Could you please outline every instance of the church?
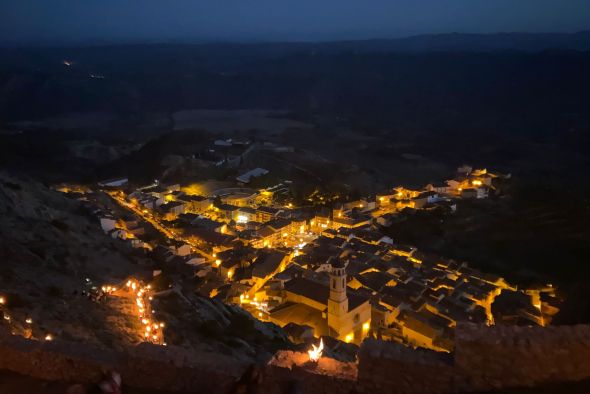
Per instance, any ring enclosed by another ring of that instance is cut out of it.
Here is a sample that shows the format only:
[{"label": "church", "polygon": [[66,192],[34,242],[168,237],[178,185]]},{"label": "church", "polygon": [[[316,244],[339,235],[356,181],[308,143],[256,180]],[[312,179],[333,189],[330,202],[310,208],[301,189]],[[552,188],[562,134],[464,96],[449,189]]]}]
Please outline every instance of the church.
[{"label": "church", "polygon": [[272,321],[282,326],[291,323],[313,327],[315,337],[327,335],[346,342],[360,344],[369,332],[371,319],[371,306],[368,298],[354,290],[347,288],[345,265],[339,260],[332,262],[329,285],[299,277],[293,278],[284,284],[284,291],[283,304],[272,311],[270,317]]}]

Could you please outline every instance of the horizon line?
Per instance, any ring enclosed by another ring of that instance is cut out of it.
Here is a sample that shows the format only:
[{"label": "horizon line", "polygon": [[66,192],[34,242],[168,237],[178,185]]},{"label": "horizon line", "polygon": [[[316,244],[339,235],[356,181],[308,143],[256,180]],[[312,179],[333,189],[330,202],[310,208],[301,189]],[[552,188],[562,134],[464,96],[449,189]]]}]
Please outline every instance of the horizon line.
[{"label": "horizon line", "polygon": [[317,39],[313,40],[299,39],[270,39],[252,38],[244,39],[215,37],[203,38],[146,38],[142,39],[128,38],[112,38],[108,39],[98,38],[91,38],[83,40],[0,40],[0,48],[64,48],[87,47],[120,46],[163,45],[197,45],[220,44],[252,45],[261,44],[313,44],[380,41],[393,41],[424,37],[461,35],[468,36],[494,36],[507,35],[540,36],[546,35],[557,36],[571,36],[579,34],[590,33],[590,28],[568,32],[554,31],[537,32],[523,31],[503,31],[480,33],[454,31],[439,33],[427,33],[411,34],[394,37],[377,36],[369,38]]}]

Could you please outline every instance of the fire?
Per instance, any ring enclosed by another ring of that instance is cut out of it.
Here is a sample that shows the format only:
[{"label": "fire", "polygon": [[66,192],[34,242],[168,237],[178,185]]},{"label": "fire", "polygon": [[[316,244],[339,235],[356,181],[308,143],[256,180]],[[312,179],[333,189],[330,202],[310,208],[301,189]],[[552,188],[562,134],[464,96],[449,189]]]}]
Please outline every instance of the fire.
[{"label": "fire", "polygon": [[126,286],[128,290],[135,298],[135,305],[137,306],[138,318],[143,326],[143,336],[144,340],[154,343],[162,343],[164,335],[163,329],[166,325],[162,322],[153,321],[151,318],[155,314],[155,310],[151,310],[151,315],[149,314],[150,309],[147,309],[154,297],[150,294],[152,289],[151,285],[144,285],[138,281],[132,279],[132,280],[127,281]]},{"label": "fire", "polygon": [[323,339],[321,339],[320,342],[319,346],[316,347],[313,343],[312,345],[312,349],[307,351],[309,352],[308,353],[310,361],[315,362],[319,361],[321,357],[323,350],[324,346],[323,343]]},{"label": "fire", "polygon": [[102,293],[110,294],[114,293],[117,289],[116,287],[112,286],[108,285],[110,286],[102,286],[101,289],[104,292]]}]

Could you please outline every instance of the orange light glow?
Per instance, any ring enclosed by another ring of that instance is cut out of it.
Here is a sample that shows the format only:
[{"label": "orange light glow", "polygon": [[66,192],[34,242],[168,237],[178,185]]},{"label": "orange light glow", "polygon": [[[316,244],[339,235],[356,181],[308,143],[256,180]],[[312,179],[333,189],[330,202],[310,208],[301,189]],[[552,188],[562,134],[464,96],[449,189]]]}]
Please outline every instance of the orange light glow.
[{"label": "orange light glow", "polygon": [[321,357],[323,351],[324,345],[323,346],[323,341],[321,338],[319,346],[316,347],[313,343],[312,345],[312,349],[307,351],[309,352],[308,353],[310,361],[315,362],[319,361]]}]

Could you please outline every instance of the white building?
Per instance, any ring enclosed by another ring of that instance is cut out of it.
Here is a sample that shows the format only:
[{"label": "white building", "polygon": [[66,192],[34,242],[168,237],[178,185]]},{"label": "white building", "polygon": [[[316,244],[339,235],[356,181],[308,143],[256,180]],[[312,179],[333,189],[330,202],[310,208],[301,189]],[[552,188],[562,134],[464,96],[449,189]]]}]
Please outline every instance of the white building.
[{"label": "white building", "polygon": [[254,169],[249,171],[241,175],[236,178],[237,181],[242,183],[246,183],[246,184],[250,182],[252,178],[257,177],[268,174],[269,172],[268,170],[261,168],[256,168]]},{"label": "white building", "polygon": [[105,216],[100,218],[100,223],[102,230],[106,233],[116,228],[116,220],[112,217]]}]

